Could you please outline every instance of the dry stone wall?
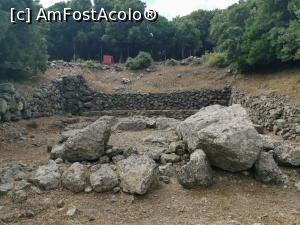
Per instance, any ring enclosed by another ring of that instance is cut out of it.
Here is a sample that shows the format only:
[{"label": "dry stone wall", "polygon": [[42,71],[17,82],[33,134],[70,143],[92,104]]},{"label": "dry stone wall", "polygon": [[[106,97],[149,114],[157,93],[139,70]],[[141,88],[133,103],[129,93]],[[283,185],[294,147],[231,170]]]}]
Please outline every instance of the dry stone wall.
[{"label": "dry stone wall", "polygon": [[[226,88],[222,90],[212,90],[204,89],[170,93],[114,93],[110,94],[94,91],[90,89],[85,79],[80,76],[67,76],[53,80],[50,85],[39,88],[33,96],[33,98],[27,101],[18,91],[16,91],[13,85],[8,83],[0,84],[0,121],[14,121],[34,117],[38,117],[70,113],[76,115],[91,115],[89,114],[102,115],[105,111],[112,115],[129,115],[125,112],[131,112],[136,113],[137,111],[148,112],[154,115],[167,113],[168,117],[181,118],[190,116],[194,111],[210,105],[218,104],[226,106],[235,103],[240,104],[247,109],[253,122],[266,128],[272,131],[286,139],[300,141],[300,109],[299,107],[288,104],[285,98],[277,95],[259,96],[248,96],[243,93]],[[182,117],[177,114],[184,114]]]},{"label": "dry stone wall", "polygon": [[22,119],[26,119],[31,117],[31,113],[30,108],[21,93],[19,93],[11,83],[4,83],[0,84],[0,121],[16,121]]},{"label": "dry stone wall", "polygon": [[82,76],[69,76],[54,80],[50,86],[42,88],[36,93],[30,103],[33,117],[36,117],[50,115],[56,113],[71,113],[76,115],[80,115],[89,112],[101,111],[142,110],[197,110],[204,107],[215,104],[228,105],[231,94],[231,89],[217,90],[210,90],[202,89],[183,92],[167,93],[114,93],[110,94],[92,91],[88,86],[86,82]]},{"label": "dry stone wall", "polygon": [[246,108],[250,117],[253,122],[264,127],[270,131],[281,136],[286,140],[295,140],[300,141],[300,108],[294,105],[289,104],[285,97],[273,94],[266,96],[248,96],[245,94],[238,91],[232,91],[231,104],[241,104],[245,108]]}]

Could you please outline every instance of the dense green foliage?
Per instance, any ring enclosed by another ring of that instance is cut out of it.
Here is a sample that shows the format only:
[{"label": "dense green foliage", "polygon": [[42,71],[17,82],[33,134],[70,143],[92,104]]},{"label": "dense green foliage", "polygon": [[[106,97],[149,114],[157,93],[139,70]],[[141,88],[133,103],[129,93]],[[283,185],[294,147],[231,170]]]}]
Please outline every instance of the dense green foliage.
[{"label": "dense green foliage", "polygon": [[153,60],[150,54],[146,52],[139,52],[139,54],[134,58],[129,57],[126,63],[126,67],[127,67],[132,70],[146,69],[147,68],[151,66]]},{"label": "dense green foliage", "polygon": [[[119,22],[115,23],[103,22],[82,22],[34,23],[30,25],[19,23],[14,25],[9,22],[10,7],[21,9],[28,7],[36,10],[39,6],[34,0],[0,0],[0,74],[16,75],[20,74],[33,75],[45,69],[48,55],[52,59],[61,59],[69,61],[74,59],[93,60],[100,62],[104,54],[114,55],[115,61],[124,62],[129,58],[128,65],[139,68],[140,61],[132,59],[141,51],[150,53],[154,60],[180,59],[192,56],[203,56],[198,62],[213,66],[223,67],[229,65],[234,68],[244,71],[284,64],[298,64],[300,60],[300,0],[242,0],[227,9],[211,11],[198,10],[185,17],[178,17],[170,21],[160,15],[156,22]],[[90,0],[71,0],[66,2],[63,1],[52,6],[47,10],[58,11],[68,7],[80,11],[104,8],[108,10],[125,10],[129,8],[142,11],[147,7],[141,0],[95,0],[95,6],[91,5]],[[171,60],[169,64],[178,64]],[[94,67],[90,62],[89,67]],[[207,53],[217,52],[212,54]]]},{"label": "dense green foliage", "polygon": [[172,58],[167,60],[166,59],[165,65],[170,66],[175,66],[180,65],[180,62],[177,60]]},{"label": "dense green foliage", "polygon": [[1,16],[0,25],[0,78],[25,76],[36,75],[38,72],[46,69],[47,55],[46,37],[45,36],[47,27],[40,23],[35,23],[28,25],[24,23],[12,24],[10,22],[10,13],[11,7],[22,9],[29,7],[34,11],[37,9],[38,5],[32,1],[18,0],[0,0],[0,18]]},{"label": "dense green foliage", "polygon": [[276,64],[290,62],[299,62],[300,34],[299,8],[300,4],[299,0],[249,0],[233,6],[217,14],[213,19],[210,33],[212,38],[215,42],[217,50],[226,53],[228,59],[232,65],[241,70],[249,70]]},{"label": "dense green foliage", "polygon": [[212,53],[207,53],[202,56],[200,60],[202,64],[212,67],[217,67],[222,68],[228,66],[227,58],[225,54],[223,53],[216,52]]}]

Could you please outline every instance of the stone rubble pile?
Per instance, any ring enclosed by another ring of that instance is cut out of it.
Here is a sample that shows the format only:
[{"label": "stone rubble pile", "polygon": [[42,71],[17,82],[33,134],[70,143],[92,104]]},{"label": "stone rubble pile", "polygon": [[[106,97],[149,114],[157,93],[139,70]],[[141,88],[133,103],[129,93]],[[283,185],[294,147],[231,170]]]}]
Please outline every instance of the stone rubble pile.
[{"label": "stone rubble pile", "polygon": [[[18,202],[26,201],[26,190],[51,190],[59,188],[64,188],[75,193],[96,191],[100,193],[110,191],[115,193],[121,191],[131,194],[144,195],[153,189],[161,182],[168,184],[172,177],[176,177],[181,185],[185,188],[210,187],[214,182],[213,166],[229,172],[245,172],[254,173],[254,177],[260,182],[270,185],[288,185],[288,178],[280,169],[277,164],[294,167],[300,167],[300,146],[285,143],[257,133],[246,112],[239,104],[227,107],[217,105],[201,109],[198,113],[183,121],[178,121],[176,128],[178,137],[170,138],[152,135],[141,140],[150,147],[147,152],[142,152],[129,148],[114,147],[107,144],[113,127],[119,127],[118,124],[130,121],[130,129],[136,128],[140,130],[141,123],[151,125],[150,127],[143,126],[144,129],[157,129],[157,120],[143,117],[123,119],[105,116],[100,118],[95,122],[82,129],[65,132],[59,144],[52,148],[51,159],[46,165],[38,165],[29,167],[22,163],[6,166],[0,168],[0,196],[12,192],[12,200]],[[171,125],[176,121],[171,120]]]},{"label": "stone rubble pile", "polygon": [[19,93],[11,83],[0,83],[0,121],[8,122],[9,121],[17,121],[21,119],[27,119],[31,117],[31,114],[30,107],[25,99],[22,95],[23,94]]},{"label": "stone rubble pile", "polygon": [[248,96],[243,93],[236,91],[232,91],[231,102],[234,104],[241,104],[247,111],[252,121],[253,122],[262,126],[270,131],[272,131],[286,140],[293,140],[300,141],[300,109],[299,107],[288,104],[288,101],[283,97],[273,94],[265,96]]}]

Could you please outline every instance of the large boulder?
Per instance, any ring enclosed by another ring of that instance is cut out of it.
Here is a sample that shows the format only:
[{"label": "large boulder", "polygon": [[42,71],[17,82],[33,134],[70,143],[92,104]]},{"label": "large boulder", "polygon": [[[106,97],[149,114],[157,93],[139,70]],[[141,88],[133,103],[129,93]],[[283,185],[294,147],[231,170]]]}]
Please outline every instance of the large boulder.
[{"label": "large boulder", "polygon": [[90,183],[93,189],[97,192],[104,192],[113,190],[115,187],[119,185],[119,179],[118,175],[111,165],[107,164],[105,164],[100,166],[100,168],[94,172],[91,173],[90,178]]},{"label": "large boulder", "polygon": [[205,153],[201,150],[196,150],[195,152],[191,154],[190,159],[190,161],[184,166],[181,169],[178,173],[178,178],[179,182],[182,186],[186,188],[205,187],[212,185],[213,181],[212,174],[212,170],[208,161]]},{"label": "large boulder", "polygon": [[121,183],[121,187],[123,191],[128,193],[142,195],[146,194],[149,190],[151,186],[157,182],[158,168],[155,162],[146,155],[141,156],[137,155],[133,155],[128,158],[120,161],[117,164],[119,172]]},{"label": "large boulder", "polygon": [[89,161],[93,161],[98,159],[105,153],[105,149],[109,140],[110,134],[110,124],[108,121],[100,119],[86,127],[87,128],[82,129],[74,134],[74,135],[69,137],[65,143],[63,144],[63,148],[61,152],[61,157],[65,160],[72,162]]},{"label": "large boulder", "polygon": [[299,167],[300,165],[300,145],[287,144],[283,144],[275,148],[274,152],[275,154],[275,158],[278,163],[285,166]]},{"label": "large boulder", "polygon": [[62,186],[67,189],[73,192],[78,193],[84,191],[85,188],[87,183],[87,168],[83,165],[79,163],[74,163],[63,173],[62,178]]},{"label": "large boulder", "polygon": [[194,151],[196,149],[203,149],[212,165],[228,171],[235,172],[250,169],[256,161],[261,150],[261,137],[254,128],[252,123],[248,117],[246,110],[239,105],[233,105],[229,107],[214,105],[202,109],[196,114],[188,118],[179,125],[177,129],[178,133],[187,144],[190,151]]},{"label": "large boulder", "polygon": [[276,163],[274,159],[273,154],[272,152],[268,153],[269,152],[261,152],[257,161],[255,164],[255,175],[256,179],[266,184],[270,184],[281,185],[285,184],[289,181],[288,180],[287,176],[284,175]]},{"label": "large boulder", "polygon": [[60,179],[61,175],[59,171],[59,169],[56,163],[52,160],[50,160],[48,164],[43,166],[40,166],[37,170],[33,172],[31,177],[30,180],[33,184],[45,190],[50,190],[58,188],[60,184]]}]

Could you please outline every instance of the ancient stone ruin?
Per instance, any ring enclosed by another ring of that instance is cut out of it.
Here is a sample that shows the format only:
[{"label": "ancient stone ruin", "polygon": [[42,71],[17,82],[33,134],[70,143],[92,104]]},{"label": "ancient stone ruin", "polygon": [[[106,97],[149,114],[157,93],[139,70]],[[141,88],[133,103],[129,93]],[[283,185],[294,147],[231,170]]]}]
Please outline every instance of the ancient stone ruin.
[{"label": "ancient stone ruin", "polygon": [[[12,194],[13,201],[20,202],[26,201],[25,188],[32,185],[37,190],[47,191],[60,188],[76,193],[84,192],[89,193],[118,192],[122,191],[129,194],[144,195],[158,186],[160,182],[169,183],[172,177],[177,179],[184,189],[207,188],[214,185],[214,170],[220,170],[232,173],[246,173],[253,174],[253,178],[264,184],[286,186],[289,182],[288,176],[279,168],[278,164],[293,168],[300,167],[299,123],[300,116],[299,109],[284,105],[281,101],[276,101],[272,98],[247,97],[228,88],[221,90],[201,90],[173,93],[145,93],[109,94],[92,91],[82,76],[64,77],[53,81],[51,85],[39,89],[32,99],[26,100],[10,84],[0,85],[0,113],[2,121],[25,119],[60,114],[87,115],[99,115],[97,120],[80,129],[70,129],[61,133],[59,141],[48,145],[50,161],[35,168],[22,164],[8,165],[0,168],[0,195]],[[172,139],[153,135],[143,138],[143,142],[151,146],[147,151],[142,152],[133,147],[128,148],[108,145],[112,134],[123,131],[141,131],[146,130],[167,130],[173,133]],[[264,134],[264,130],[273,131],[284,139],[295,140],[297,142],[285,142]],[[127,116],[133,113],[142,115]],[[171,117],[165,117],[166,113]]]}]

